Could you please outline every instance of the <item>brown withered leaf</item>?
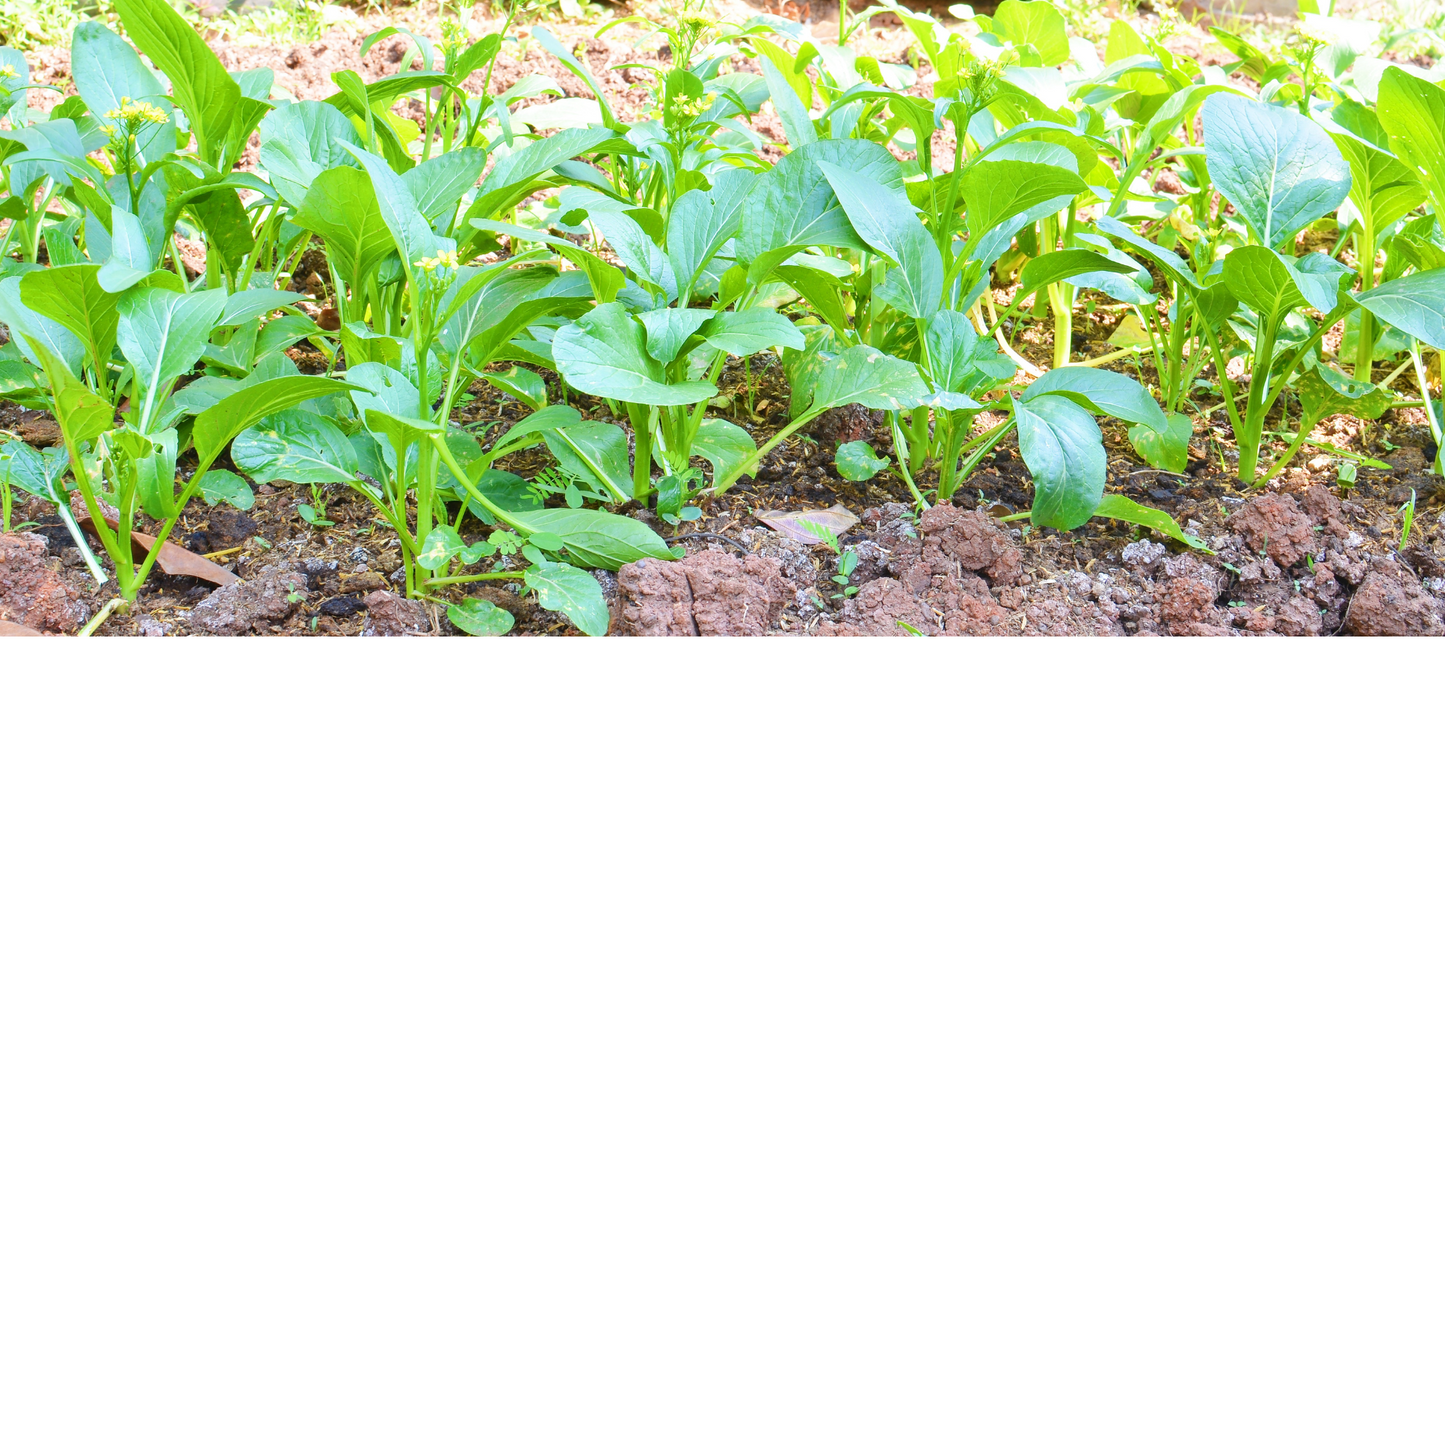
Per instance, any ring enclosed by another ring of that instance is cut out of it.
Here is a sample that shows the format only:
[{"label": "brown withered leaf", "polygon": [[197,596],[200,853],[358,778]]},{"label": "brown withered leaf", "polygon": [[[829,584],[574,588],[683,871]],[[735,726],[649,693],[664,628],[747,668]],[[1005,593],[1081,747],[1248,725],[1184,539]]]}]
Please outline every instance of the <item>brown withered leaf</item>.
[{"label": "brown withered leaf", "polygon": [[837,538],[857,524],[858,518],[839,503],[829,508],[792,513],[777,511],[759,511],[754,514],[757,519],[784,536],[808,546],[826,546],[825,541],[802,524],[809,522],[825,528]]},{"label": "brown withered leaf", "polygon": [[[235,584],[241,580],[232,572],[207,558],[191,552],[171,542],[166,542],[161,548],[155,564],[166,575],[191,577],[220,587]],[[142,562],[156,544],[153,536],[133,529],[131,533],[133,558]],[[78,521],[92,534],[96,534],[96,528],[82,497],[77,493],[72,496],[72,508]],[[101,506],[106,520],[113,526],[119,526],[119,512],[102,502]]]},{"label": "brown withered leaf", "polygon": [[0,637],[40,637],[45,635],[39,631],[20,624],[0,619]]}]

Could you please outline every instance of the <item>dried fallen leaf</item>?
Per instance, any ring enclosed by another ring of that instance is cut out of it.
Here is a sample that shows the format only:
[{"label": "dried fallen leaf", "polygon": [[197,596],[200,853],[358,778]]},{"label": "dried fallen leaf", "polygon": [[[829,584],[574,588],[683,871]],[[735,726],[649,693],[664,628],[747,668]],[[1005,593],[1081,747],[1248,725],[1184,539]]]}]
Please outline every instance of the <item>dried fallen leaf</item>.
[{"label": "dried fallen leaf", "polygon": [[0,637],[40,637],[45,635],[39,631],[17,623],[0,620]]},{"label": "dried fallen leaf", "polygon": [[762,511],[755,513],[757,519],[789,539],[811,546],[826,546],[825,542],[803,524],[810,522],[827,529],[837,538],[857,524],[858,518],[842,505],[836,505],[830,508],[793,513],[777,511]]},{"label": "dried fallen leaf", "polygon": [[[240,580],[234,573],[210,560],[167,541],[161,548],[155,564],[169,576],[188,576],[220,587],[235,584]],[[143,561],[155,545],[155,537],[134,529],[131,534],[133,555],[136,561]],[[77,492],[72,498],[72,508],[78,521],[94,535],[96,528],[84,501]],[[116,527],[119,522],[119,512],[102,502],[102,508],[106,521]]]}]

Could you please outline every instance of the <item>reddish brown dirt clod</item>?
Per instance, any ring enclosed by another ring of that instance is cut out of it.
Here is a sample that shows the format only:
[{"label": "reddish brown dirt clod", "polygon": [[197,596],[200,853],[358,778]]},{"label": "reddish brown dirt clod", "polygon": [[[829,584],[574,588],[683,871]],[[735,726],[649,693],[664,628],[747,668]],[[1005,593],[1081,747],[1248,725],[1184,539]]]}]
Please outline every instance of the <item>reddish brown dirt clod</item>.
[{"label": "reddish brown dirt clod", "polygon": [[1427,594],[1404,567],[1388,560],[1375,563],[1352,599],[1346,623],[1347,631],[1358,636],[1445,636],[1445,626],[1441,619],[1441,604]]},{"label": "reddish brown dirt clod", "polygon": [[948,505],[932,507],[923,514],[919,526],[924,541],[922,561],[931,573],[953,570],[948,564],[953,563],[967,571],[984,573],[998,586],[1008,586],[1017,581],[1020,575],[1022,554],[1019,548],[994,520],[981,510],[971,511]]},{"label": "reddish brown dirt clod", "polygon": [[0,534],[0,619],[44,633],[66,633],[85,623],[90,615],[90,610],[75,587],[47,560],[47,545],[45,539],[21,533]]},{"label": "reddish brown dirt clod", "polygon": [[277,563],[262,569],[256,577],[220,588],[193,608],[188,621],[192,630],[219,636],[241,635],[285,619],[299,604],[307,589],[306,576],[289,564]]},{"label": "reddish brown dirt clod", "polygon": [[1263,494],[1249,499],[1235,516],[1232,523],[1234,530],[1242,536],[1250,550],[1256,553],[1265,552],[1278,566],[1289,568],[1320,548],[1319,536],[1309,515],[1301,509],[1292,496]]},{"label": "reddish brown dirt clod", "polygon": [[762,636],[777,622],[793,594],[776,559],[756,557],[736,557],[711,548],[676,562],[645,560],[625,565],[618,573],[619,610],[617,630],[621,636]]},{"label": "reddish brown dirt clod", "polygon": [[404,598],[390,591],[378,590],[370,593],[364,598],[370,619],[363,635],[382,637],[398,637],[426,635],[431,632],[430,621],[425,606],[419,601]]}]

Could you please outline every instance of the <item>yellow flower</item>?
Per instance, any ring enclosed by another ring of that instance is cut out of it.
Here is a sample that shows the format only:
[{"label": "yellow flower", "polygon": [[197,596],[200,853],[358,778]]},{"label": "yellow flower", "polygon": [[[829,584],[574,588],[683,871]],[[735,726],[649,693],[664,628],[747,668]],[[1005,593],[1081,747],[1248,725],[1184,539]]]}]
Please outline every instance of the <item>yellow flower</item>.
[{"label": "yellow flower", "polygon": [[10,65],[4,65],[0,67],[0,78],[7,79],[17,79],[15,70]]},{"label": "yellow flower", "polygon": [[420,269],[430,275],[439,269],[455,269],[458,264],[457,252],[453,250],[439,252],[435,257],[423,257],[416,263]]},{"label": "yellow flower", "polygon": [[[165,111],[147,101],[132,101],[128,96],[122,96],[120,106],[105,113],[105,119],[119,121],[127,131],[133,134],[144,125],[156,125],[163,124],[170,118]],[[108,133],[114,134],[113,130]]]}]

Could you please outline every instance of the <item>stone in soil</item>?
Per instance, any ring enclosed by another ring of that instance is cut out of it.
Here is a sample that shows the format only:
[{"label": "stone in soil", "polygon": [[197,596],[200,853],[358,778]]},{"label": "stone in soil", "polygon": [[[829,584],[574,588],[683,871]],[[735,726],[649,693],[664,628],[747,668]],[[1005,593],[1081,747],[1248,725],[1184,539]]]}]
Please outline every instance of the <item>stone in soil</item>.
[{"label": "stone in soil", "polygon": [[1442,604],[1422,589],[1413,575],[1401,565],[1387,559],[1375,560],[1351,601],[1346,622],[1347,631],[1358,636],[1445,636],[1441,618]]},{"label": "stone in soil", "polygon": [[220,636],[242,635],[284,620],[296,609],[307,590],[307,579],[299,569],[289,563],[276,563],[261,569],[255,577],[220,588],[193,608],[188,616],[191,631]]},{"label": "stone in soil", "polygon": [[0,534],[0,619],[49,634],[68,633],[86,622],[92,613],[75,585],[47,558],[47,543],[43,538],[22,533]]},{"label": "stone in soil", "polygon": [[425,607],[420,601],[404,598],[390,591],[376,590],[366,595],[364,601],[369,617],[361,635],[380,637],[401,637],[426,635],[431,632],[430,620]]},{"label": "stone in soil", "polygon": [[761,636],[777,624],[786,605],[796,597],[776,559],[756,556],[736,557],[713,547],[678,561],[664,562],[647,559],[625,565],[618,571],[618,634],[634,636]]},{"label": "stone in soil", "polygon": [[1232,527],[1243,539],[1251,552],[1266,555],[1279,567],[1292,567],[1320,549],[1321,543],[1310,515],[1301,509],[1293,496],[1266,493],[1250,498],[1232,519]]}]

